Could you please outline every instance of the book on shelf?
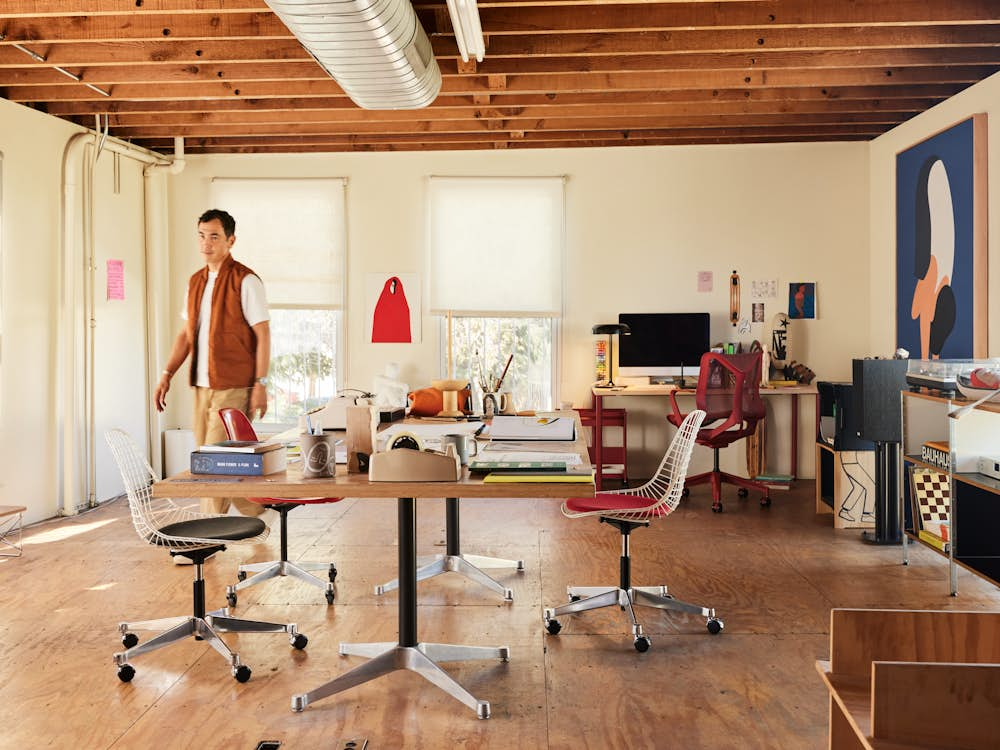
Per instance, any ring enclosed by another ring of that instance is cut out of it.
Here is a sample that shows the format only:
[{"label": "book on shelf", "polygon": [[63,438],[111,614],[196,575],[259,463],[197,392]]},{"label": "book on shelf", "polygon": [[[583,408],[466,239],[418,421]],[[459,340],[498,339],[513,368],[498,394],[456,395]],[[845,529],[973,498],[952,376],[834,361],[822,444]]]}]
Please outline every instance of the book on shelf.
[{"label": "book on shelf", "polygon": [[287,464],[287,452],[283,450],[272,450],[261,453],[247,453],[219,452],[199,450],[191,453],[190,462],[191,474],[220,474],[242,476],[259,476],[285,471]]},{"label": "book on shelf", "polygon": [[204,445],[198,450],[205,452],[222,453],[238,453],[255,454],[264,453],[276,450],[283,447],[283,443],[276,441],[226,440]]},{"label": "book on shelf", "polygon": [[508,471],[531,471],[566,472],[569,468],[565,461],[519,461],[497,460],[482,460],[472,459],[469,463],[469,471],[475,473],[483,473],[501,470]]},{"label": "book on shelf", "polygon": [[930,545],[943,552],[949,552],[949,542],[927,530],[922,529],[917,533],[920,540]]},{"label": "book on shelf", "polygon": [[921,447],[921,460],[945,471],[950,470],[950,447],[948,441],[926,441]]}]

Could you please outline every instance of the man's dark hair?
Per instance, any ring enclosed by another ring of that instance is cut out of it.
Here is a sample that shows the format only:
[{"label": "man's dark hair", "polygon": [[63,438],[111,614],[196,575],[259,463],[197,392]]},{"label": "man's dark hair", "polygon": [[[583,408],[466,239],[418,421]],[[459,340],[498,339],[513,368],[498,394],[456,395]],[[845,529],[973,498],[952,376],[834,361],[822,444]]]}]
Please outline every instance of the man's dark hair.
[{"label": "man's dark hair", "polygon": [[235,233],[235,220],[228,212],[218,209],[210,209],[203,213],[198,220],[198,224],[205,223],[216,219],[220,221],[224,230],[226,237],[232,237]]}]

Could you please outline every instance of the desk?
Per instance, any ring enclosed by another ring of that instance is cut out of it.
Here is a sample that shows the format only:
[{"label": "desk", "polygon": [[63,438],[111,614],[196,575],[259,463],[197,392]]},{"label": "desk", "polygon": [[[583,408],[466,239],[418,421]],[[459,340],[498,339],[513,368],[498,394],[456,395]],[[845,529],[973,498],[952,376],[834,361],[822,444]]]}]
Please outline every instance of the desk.
[{"label": "desk", "polygon": [[[392,643],[340,644],[340,654],[368,657],[369,661],[310,691],[292,697],[292,710],[300,711],[313,702],[400,669],[414,671],[476,712],[480,719],[490,718],[490,703],[475,697],[438,666],[437,662],[497,658],[507,661],[510,648],[421,643],[417,636],[416,528],[416,500],[423,498],[458,497],[489,498],[542,498],[593,497],[593,483],[519,483],[485,484],[481,479],[470,477],[465,469],[461,480],[450,482],[370,482],[365,474],[342,474],[328,479],[303,479],[297,467],[286,472],[260,477],[230,477],[214,476],[198,480],[187,472],[153,484],[154,497],[192,498],[208,496],[223,497],[276,497],[291,498],[324,496],[366,498],[397,498],[399,603],[398,608],[398,642]],[[589,462],[586,443],[580,429],[572,450]]]},{"label": "desk", "polygon": [[[667,397],[670,393],[680,390],[677,386],[670,384],[641,384],[606,388],[592,387],[595,417],[593,433],[595,480],[597,490],[602,490],[602,480],[603,448],[602,443],[604,399],[610,397],[658,396]],[[811,395],[815,398],[816,424],[819,423],[819,408],[818,391],[816,385],[802,385],[759,389],[762,397],[783,396],[791,396],[791,473],[793,480],[797,475],[798,443],[798,399],[800,395]],[[684,394],[694,395],[694,389],[683,389]]]}]

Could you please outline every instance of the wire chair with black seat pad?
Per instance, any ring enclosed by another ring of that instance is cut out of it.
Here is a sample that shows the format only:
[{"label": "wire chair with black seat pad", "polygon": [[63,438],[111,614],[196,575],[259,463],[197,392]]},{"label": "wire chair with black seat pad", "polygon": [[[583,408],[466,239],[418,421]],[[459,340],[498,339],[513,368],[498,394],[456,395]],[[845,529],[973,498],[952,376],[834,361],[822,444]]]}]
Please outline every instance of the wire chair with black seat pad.
[{"label": "wire chair with black seat pad", "polygon": [[559,634],[561,627],[558,617],[611,606],[620,606],[631,618],[635,649],[640,652],[646,652],[652,643],[636,619],[634,606],[646,606],[707,617],[707,630],[714,635],[722,631],[724,623],[716,617],[714,609],[679,601],[669,594],[666,586],[632,586],[631,579],[630,533],[633,529],[648,526],[652,520],[666,517],[677,508],[683,491],[685,477],[697,432],[705,416],[704,412],[696,410],[689,414],[681,424],[652,479],[640,487],[610,492],[599,492],[592,498],[570,498],[563,503],[562,512],[569,518],[598,516],[601,523],[606,523],[618,529],[621,535],[620,579],[618,586],[567,587],[570,603],[544,610],[545,627],[551,635]]},{"label": "wire chair with black seat pad", "polygon": [[[338,497],[306,498],[287,499],[266,497],[250,497],[249,501],[261,504],[276,511],[280,519],[280,560],[239,565],[237,576],[239,580],[237,584],[227,587],[227,600],[231,607],[237,605],[238,591],[279,576],[290,576],[323,589],[328,605],[332,605],[335,597],[334,584],[338,571],[333,562],[327,563],[289,562],[288,557],[288,539],[287,516],[290,511],[303,505],[339,502],[342,498]],[[248,417],[240,410],[235,408],[224,408],[218,411],[230,440],[259,440]],[[309,571],[322,570],[327,572],[328,581],[320,578]],[[249,579],[247,573],[253,574]]]},{"label": "wire chair with black seat pad", "polygon": [[[696,443],[713,449],[713,470],[687,478],[685,492],[694,485],[710,482],[712,486],[713,512],[722,512],[721,491],[723,482],[737,485],[739,497],[746,497],[750,489],[760,490],[762,494],[760,502],[762,506],[770,506],[769,487],[762,482],[721,471],[719,467],[719,450],[734,442],[753,435],[759,423],[765,419],[765,406],[758,393],[761,376],[762,351],[748,353],[728,354],[709,352],[702,355],[696,394],[696,409],[706,412],[705,421],[696,438]],[[670,398],[672,411],[667,418],[673,425],[680,425],[686,417],[677,404],[676,393],[672,391]]]},{"label": "wire chair with black seat pad", "polygon": [[[138,535],[146,543],[168,549],[171,556],[180,554],[194,561],[193,612],[189,615],[151,620],[120,622],[119,628],[126,651],[113,654],[119,679],[129,683],[136,673],[129,661],[133,658],[189,637],[205,641],[229,661],[233,675],[239,682],[246,682],[251,676],[251,669],[241,662],[237,653],[232,652],[216,632],[282,632],[288,634],[290,643],[296,649],[304,649],[309,639],[297,630],[297,625],[256,621],[230,617],[226,608],[206,613],[203,565],[206,558],[232,544],[261,542],[268,537],[268,529],[262,520],[248,517],[207,514],[183,508],[167,498],[153,498],[151,488],[157,476],[126,432],[118,429],[107,431],[105,437],[120,471],[127,494],[132,521]],[[140,645],[136,631],[160,631],[158,635]]]}]

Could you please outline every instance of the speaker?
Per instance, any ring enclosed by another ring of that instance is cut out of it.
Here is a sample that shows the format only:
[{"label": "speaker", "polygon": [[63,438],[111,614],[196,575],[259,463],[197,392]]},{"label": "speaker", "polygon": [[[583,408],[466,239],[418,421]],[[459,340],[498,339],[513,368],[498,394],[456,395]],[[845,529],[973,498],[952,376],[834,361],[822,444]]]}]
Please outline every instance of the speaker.
[{"label": "speaker", "polygon": [[895,359],[853,359],[854,406],[859,418],[859,430],[858,435],[861,439],[876,442],[901,442],[901,391],[907,388],[905,380],[909,360]]},{"label": "speaker", "polygon": [[821,381],[817,383],[821,422],[821,436],[827,444],[831,442],[835,451],[871,451],[874,447],[871,441],[863,440],[859,437],[860,427],[860,419],[859,412],[854,402],[854,393],[852,383]]}]

